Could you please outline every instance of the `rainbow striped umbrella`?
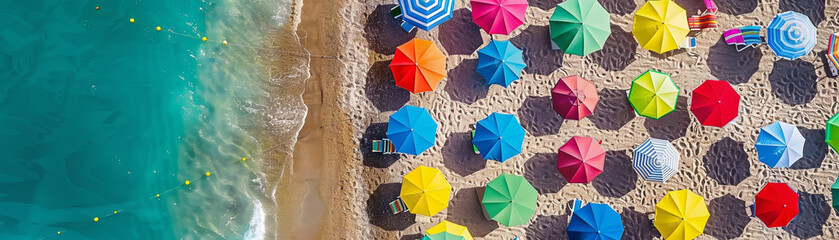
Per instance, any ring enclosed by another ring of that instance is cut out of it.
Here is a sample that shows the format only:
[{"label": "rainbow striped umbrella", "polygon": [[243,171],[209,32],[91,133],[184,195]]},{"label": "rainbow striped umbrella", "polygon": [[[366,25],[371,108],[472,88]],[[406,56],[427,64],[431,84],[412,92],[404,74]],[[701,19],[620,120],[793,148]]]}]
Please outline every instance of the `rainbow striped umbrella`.
[{"label": "rainbow striped umbrella", "polygon": [[780,57],[791,60],[796,59],[807,54],[813,49],[817,42],[816,33],[816,28],[807,16],[793,11],[788,11],[779,14],[772,20],[767,28],[767,39],[769,47]]},{"label": "rainbow striped umbrella", "polygon": [[454,0],[398,0],[403,13],[403,20],[408,23],[424,30],[428,31],[451,18],[452,16],[454,5]]},{"label": "rainbow striped umbrella", "polygon": [[837,43],[839,43],[839,39],[836,38],[839,34],[835,33],[830,35],[828,43],[827,59],[828,59],[833,68],[839,70],[839,49],[837,49]]},{"label": "rainbow striped umbrella", "polygon": [[680,155],[676,150],[671,143],[665,140],[650,138],[633,151],[633,168],[644,180],[656,182],[663,182],[670,178],[677,172],[679,167]]}]

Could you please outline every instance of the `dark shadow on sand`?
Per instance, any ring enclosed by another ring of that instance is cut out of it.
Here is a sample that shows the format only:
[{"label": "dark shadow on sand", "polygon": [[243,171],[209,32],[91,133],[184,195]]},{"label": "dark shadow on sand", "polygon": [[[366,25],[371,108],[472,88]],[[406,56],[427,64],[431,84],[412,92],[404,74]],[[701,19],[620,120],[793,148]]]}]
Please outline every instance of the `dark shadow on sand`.
[{"label": "dark shadow on sand", "polygon": [[826,222],[829,217],[832,210],[825,196],[821,194],[812,194],[801,191],[799,193],[799,207],[800,211],[797,217],[790,222],[788,226],[783,227],[784,230],[797,237],[803,239],[813,238],[814,237],[823,235],[822,227]]},{"label": "dark shadow on sand", "polygon": [[528,2],[530,7],[535,7],[539,8],[543,10],[551,10],[555,8],[560,3],[564,1],[562,0],[529,0]]},{"label": "dark shadow on sand", "polygon": [[[598,0],[601,4],[608,12],[612,14],[623,15],[629,14],[634,12],[637,6],[633,0]],[[614,29],[613,32],[614,35]]]},{"label": "dark shadow on sand", "polygon": [[747,83],[750,79],[757,71],[759,67],[761,59],[763,55],[759,48],[747,48],[738,53],[734,46],[727,45],[722,35],[716,43],[710,48],[707,63],[710,71],[712,75],[720,80],[727,81],[732,84],[738,84]]},{"label": "dark shadow on sand", "polygon": [[739,15],[753,12],[756,8],[758,4],[759,0],[714,0],[720,12],[732,15]]},{"label": "dark shadow on sand", "polygon": [[401,188],[401,184],[397,183],[386,183],[377,187],[367,200],[367,212],[370,223],[383,229],[389,231],[405,230],[413,224],[415,223],[415,215],[408,212],[405,212],[397,214],[392,214],[389,207],[389,203],[394,200],[399,196]]},{"label": "dark shadow on sand", "polygon": [[683,96],[679,96],[676,106],[676,110],[658,119],[645,118],[644,126],[650,135],[650,137],[672,141],[678,138],[685,136],[687,128],[691,121],[690,114],[687,107],[687,97]]},{"label": "dark shadow on sand", "polygon": [[624,31],[618,26],[612,24],[611,29],[612,33],[608,38],[602,50],[594,52],[590,55],[593,61],[597,63],[607,71],[621,71],[637,59],[635,57],[638,44],[631,33]]},{"label": "dark shadow on sand", "polygon": [[605,157],[604,169],[602,173],[593,179],[591,183],[600,195],[616,198],[620,198],[636,188],[636,184],[638,177],[633,168],[631,158],[622,150],[620,151],[607,151]]},{"label": "dark shadow on sand", "polygon": [[444,164],[448,169],[464,177],[485,168],[487,160],[482,159],[481,154],[475,154],[472,146],[470,133],[466,132],[462,132],[460,133],[453,133],[449,135],[445,144],[444,144],[442,152]]},{"label": "dark shadow on sand", "polygon": [[750,167],[748,154],[744,151],[744,146],[742,142],[738,142],[729,137],[725,138],[711,145],[703,159],[704,165],[708,176],[723,185],[737,185],[752,174],[750,172]]},{"label": "dark shadow on sand", "polygon": [[600,100],[597,105],[593,114],[587,117],[593,122],[597,128],[604,130],[618,130],[634,118],[636,117],[634,111],[629,103],[626,90],[614,89],[604,89],[599,92]]},{"label": "dark shadow on sand", "polygon": [[525,229],[527,239],[540,239],[563,240],[568,239],[566,229],[568,224],[569,216],[567,215],[550,215],[552,216],[537,215],[534,222]]},{"label": "dark shadow on sand", "polygon": [[416,240],[421,239],[425,236],[422,234],[412,234],[408,235],[404,235],[399,239],[402,240]]},{"label": "dark shadow on sand", "polygon": [[661,236],[651,223],[651,217],[647,214],[642,213],[634,210],[634,208],[624,208],[620,214],[625,230],[623,235],[623,239],[649,239],[660,238]]},{"label": "dark shadow on sand", "polygon": [[564,121],[562,117],[553,110],[551,99],[550,97],[542,97],[528,96],[522,104],[521,108],[518,109],[517,114],[521,122],[523,128],[535,136],[543,136],[558,133],[560,128]]},{"label": "dark shadow on sand", "polygon": [[372,123],[367,128],[362,136],[359,149],[362,153],[363,163],[365,166],[377,168],[387,168],[397,161],[401,156],[398,154],[390,154],[374,153],[371,149],[373,140],[380,140],[387,137],[387,123]]},{"label": "dark shadow on sand", "polygon": [[780,0],[779,5],[780,12],[793,11],[807,15],[815,26],[818,26],[821,21],[825,20],[825,0]]},{"label": "dark shadow on sand", "polygon": [[478,59],[466,59],[448,72],[448,78],[446,82],[445,90],[449,95],[452,100],[462,102],[467,104],[471,104],[481,99],[486,98],[488,92],[489,86],[480,74],[478,74],[476,70],[478,63]]},{"label": "dark shadow on sand", "polygon": [[746,210],[747,209],[745,201],[739,199],[730,194],[727,194],[723,196],[712,200],[708,203],[708,208],[710,215],[705,229],[705,233],[718,239],[725,240],[732,239],[740,237],[751,220],[749,215]]},{"label": "dark shadow on sand", "polygon": [[826,134],[824,129],[810,129],[802,127],[797,127],[805,139],[804,152],[804,156],[791,166],[789,167],[792,169],[813,169],[820,168],[828,152],[828,146],[825,142],[825,138]]},{"label": "dark shadow on sand", "polygon": [[540,194],[553,193],[559,192],[564,186],[568,184],[567,180],[560,173],[556,168],[557,163],[558,153],[538,153],[525,162],[524,170],[525,169],[524,176]]},{"label": "dark shadow on sand", "polygon": [[510,40],[515,46],[528,46],[521,49],[524,51],[524,60],[527,65],[523,72],[534,74],[549,75],[557,69],[562,66],[563,54],[560,50],[555,50],[551,49],[550,36],[548,26],[543,26],[531,25],[525,29],[521,33]]},{"label": "dark shadow on sand", "polygon": [[375,52],[382,54],[390,55],[395,53],[396,47],[405,43],[412,39],[416,35],[417,29],[408,34],[402,30],[396,20],[391,17],[390,13],[390,9],[396,5],[393,4],[389,4],[385,5],[380,5],[368,16],[364,26],[364,36],[368,43],[368,47]]},{"label": "dark shadow on sand", "polygon": [[465,226],[474,237],[483,237],[499,227],[498,223],[485,217],[483,213],[482,206],[477,194],[479,187],[460,189],[455,195],[451,202],[447,220],[451,222]]},{"label": "dark shadow on sand", "polygon": [[367,74],[367,81],[364,87],[366,96],[379,111],[393,111],[397,110],[407,103],[410,99],[410,92],[400,87],[396,86],[392,73],[389,67],[389,61],[379,61],[374,63],[373,63]]},{"label": "dark shadow on sand", "polygon": [[785,103],[791,105],[799,105],[808,103],[814,99],[818,92],[817,85],[817,76],[815,72],[815,68],[813,64],[799,59],[790,61],[783,59],[775,62],[768,79],[771,85],[773,95],[777,97]]},{"label": "dark shadow on sand", "polygon": [[464,8],[453,11],[453,17],[439,26],[439,40],[442,46],[446,51],[448,55],[453,55],[458,54],[469,55],[476,51],[481,46],[483,42],[481,35],[481,28],[472,21],[472,15],[471,10]]},{"label": "dark shadow on sand", "polygon": [[674,0],[675,4],[676,3],[683,8],[686,12],[688,17],[689,17],[698,13],[706,10],[706,6],[705,6],[703,1],[685,0]]}]

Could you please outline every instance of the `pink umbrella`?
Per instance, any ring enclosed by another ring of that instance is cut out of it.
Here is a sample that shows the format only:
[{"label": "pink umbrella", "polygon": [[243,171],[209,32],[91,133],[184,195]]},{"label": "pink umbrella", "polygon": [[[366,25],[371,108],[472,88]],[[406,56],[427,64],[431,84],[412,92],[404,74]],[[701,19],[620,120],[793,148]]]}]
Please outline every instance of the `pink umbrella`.
[{"label": "pink umbrella", "polygon": [[501,34],[508,35],[525,21],[525,15],[528,4],[527,0],[471,0],[473,20],[476,24],[485,30],[489,34]]},{"label": "pink umbrella", "polygon": [[598,175],[602,172],[605,158],[605,152],[600,145],[593,138],[587,137],[577,137],[575,136],[559,148],[557,168],[569,183],[589,183]]},{"label": "pink umbrella", "polygon": [[579,120],[593,113],[594,110],[599,100],[599,97],[595,85],[583,78],[578,76],[562,77],[552,90],[552,101],[553,109],[565,119],[570,119]]}]

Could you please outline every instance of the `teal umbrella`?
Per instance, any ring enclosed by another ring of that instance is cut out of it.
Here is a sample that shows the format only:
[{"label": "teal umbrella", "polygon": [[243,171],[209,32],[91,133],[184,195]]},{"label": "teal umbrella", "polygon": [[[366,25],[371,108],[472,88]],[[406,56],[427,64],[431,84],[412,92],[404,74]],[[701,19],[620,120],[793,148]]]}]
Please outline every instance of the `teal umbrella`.
[{"label": "teal umbrella", "polygon": [[421,240],[464,240],[466,239],[462,236],[455,235],[448,232],[439,232],[441,233],[429,234],[425,235]]},{"label": "teal umbrella", "polygon": [[554,44],[565,53],[583,56],[587,55],[602,48],[611,33],[610,24],[610,14],[595,0],[569,0],[559,4],[555,10],[549,21],[550,27],[550,37]]}]

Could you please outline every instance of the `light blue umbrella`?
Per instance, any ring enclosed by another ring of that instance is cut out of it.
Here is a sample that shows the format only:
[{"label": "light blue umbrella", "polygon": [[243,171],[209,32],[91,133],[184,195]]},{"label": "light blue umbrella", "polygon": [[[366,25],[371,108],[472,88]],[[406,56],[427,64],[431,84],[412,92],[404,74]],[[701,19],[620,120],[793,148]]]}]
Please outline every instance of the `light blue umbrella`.
[{"label": "light blue umbrella", "polygon": [[792,60],[805,55],[813,49],[817,42],[816,28],[807,16],[793,11],[788,11],[776,15],[767,28],[767,39],[769,47],[780,57]]},{"label": "light blue umbrella", "polygon": [[680,155],[670,142],[660,139],[650,138],[633,151],[633,168],[644,180],[656,182],[663,182],[670,178],[677,172],[679,167]]},{"label": "light blue umbrella", "polygon": [[758,155],[760,161],[771,167],[789,167],[803,156],[805,140],[803,136],[795,126],[784,122],[775,122],[761,129],[755,144]]},{"label": "light blue umbrella", "polygon": [[524,130],[514,115],[508,114],[492,113],[486,118],[477,123],[475,135],[472,142],[478,149],[483,158],[489,160],[494,160],[503,162],[512,157],[521,153],[521,149],[525,134]]},{"label": "light blue umbrella", "polygon": [[486,46],[478,51],[478,61],[477,72],[486,79],[489,84],[495,84],[507,87],[514,81],[519,79],[522,71],[526,66],[522,56],[523,52],[507,40],[501,41],[497,40],[493,40]]},{"label": "light blue umbrella", "polygon": [[624,229],[620,215],[607,204],[595,203],[590,203],[574,211],[568,224],[566,231],[570,240],[617,240],[621,239]]},{"label": "light blue umbrella", "polygon": [[409,154],[418,155],[435,144],[436,132],[438,125],[425,108],[417,107],[406,105],[391,115],[389,119],[387,134],[388,139],[392,142],[396,151]]},{"label": "light blue umbrella", "polygon": [[452,16],[454,5],[454,0],[398,0],[403,13],[402,18],[406,22],[422,29],[428,31],[451,18]]}]

